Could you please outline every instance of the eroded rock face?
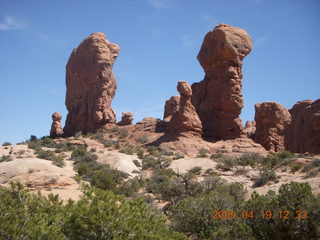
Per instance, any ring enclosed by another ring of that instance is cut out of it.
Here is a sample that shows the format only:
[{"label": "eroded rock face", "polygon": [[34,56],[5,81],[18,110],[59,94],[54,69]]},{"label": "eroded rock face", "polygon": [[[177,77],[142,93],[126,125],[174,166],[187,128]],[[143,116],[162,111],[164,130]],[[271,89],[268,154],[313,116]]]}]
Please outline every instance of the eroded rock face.
[{"label": "eroded rock face", "polygon": [[256,125],[255,121],[247,121],[243,129],[244,134],[249,138],[254,139],[256,129]]},{"label": "eroded rock face", "polygon": [[61,122],[62,116],[60,113],[56,112],[55,111],[52,115],[52,121],[53,121],[51,126],[50,135],[52,137],[58,137],[62,135],[63,133]]},{"label": "eroded rock face", "polygon": [[289,112],[286,108],[279,104],[274,102],[265,102],[263,103],[259,103],[255,105],[255,119],[256,125],[255,138],[254,140],[259,143],[267,150],[273,152],[280,151],[285,149],[284,144],[284,137],[290,125],[291,121],[291,117]]},{"label": "eroded rock face", "polygon": [[145,117],[147,118],[143,118],[143,120],[136,123],[135,127],[135,131],[139,131],[154,132],[162,132],[166,131],[167,126],[166,126],[165,122],[155,118],[151,117]]},{"label": "eroded rock face", "polygon": [[164,114],[164,118],[163,116],[164,121],[165,121],[169,122],[173,114],[174,115],[177,111],[178,113],[180,102],[180,96],[172,96],[171,98],[166,101],[165,105]]},{"label": "eroded rock face", "polygon": [[72,135],[80,131],[84,133],[89,132],[94,132],[99,129],[108,128],[115,125],[116,122],[115,113],[111,107],[111,102],[115,94],[117,86],[116,81],[112,72],[112,66],[118,55],[119,50],[119,46],[108,41],[104,33],[94,33],[82,41],[78,47],[74,49],[70,57],[66,66],[66,84],[67,88],[66,99],[66,105],[68,113],[64,131],[66,135]]},{"label": "eroded rock face", "polygon": [[309,153],[320,154],[320,99],[314,101],[310,100],[306,100],[297,102],[289,111],[291,115],[291,124],[288,132],[286,136],[286,149],[292,152],[303,153],[307,152]]},{"label": "eroded rock face", "polygon": [[133,113],[131,112],[124,112],[123,114],[122,112],[122,117],[121,121],[117,123],[119,126],[132,125],[133,119]]},{"label": "eroded rock face", "polygon": [[239,116],[243,107],[242,84],[242,62],[245,57],[252,50],[252,42],[250,37],[245,30],[234,27],[224,24],[220,24],[206,35],[198,55],[198,59],[205,72],[205,78],[201,82],[192,84],[193,97],[192,95],[192,102],[201,120],[203,126],[204,136],[216,139],[231,139],[243,136],[241,120]]},{"label": "eroded rock face", "polygon": [[180,94],[180,103],[178,112],[172,115],[172,117],[169,123],[168,130],[168,134],[175,134],[178,136],[182,136],[187,137],[194,136],[201,137],[202,133],[202,125],[198,115],[194,107],[191,102],[192,90],[190,86],[187,82],[183,81],[178,81],[177,89]]}]

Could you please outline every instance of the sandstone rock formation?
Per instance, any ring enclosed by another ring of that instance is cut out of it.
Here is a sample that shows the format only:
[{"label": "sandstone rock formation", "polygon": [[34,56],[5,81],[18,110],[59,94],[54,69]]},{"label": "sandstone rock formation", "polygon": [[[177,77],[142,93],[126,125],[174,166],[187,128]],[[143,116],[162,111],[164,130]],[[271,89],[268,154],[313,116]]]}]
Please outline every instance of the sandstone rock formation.
[{"label": "sandstone rock formation", "polygon": [[121,121],[117,123],[119,126],[132,125],[133,119],[133,113],[131,112],[124,112],[123,114],[122,112],[122,117]]},{"label": "sandstone rock formation", "polygon": [[147,118],[143,118],[143,120],[136,123],[135,127],[135,131],[139,131],[154,132],[163,132],[166,130],[166,126],[164,122],[159,119],[158,119],[151,117],[145,117]]},{"label": "sandstone rock formation", "polygon": [[304,153],[306,152],[310,153],[319,154],[320,152],[320,99],[315,101],[307,100],[297,102],[289,111],[291,115],[291,124],[288,132],[286,136],[285,140],[286,149],[292,152]]},{"label": "sandstone rock formation", "polygon": [[231,139],[243,136],[241,120],[239,116],[243,107],[242,84],[242,62],[245,57],[251,50],[252,46],[252,42],[250,37],[245,30],[234,27],[224,24],[220,24],[206,35],[198,55],[198,59],[205,72],[205,78],[201,82],[192,84],[193,95],[192,101],[201,120],[203,126],[204,136],[216,139]]},{"label": "sandstone rock formation", "polygon": [[286,108],[279,104],[274,102],[263,102],[265,103],[255,104],[255,120],[256,124],[255,141],[263,146],[266,150],[274,152],[284,150],[284,138],[285,134],[289,127],[291,121],[291,117],[289,112]]},{"label": "sandstone rock formation", "polygon": [[178,112],[172,115],[172,117],[169,123],[168,130],[169,134],[174,134],[178,136],[186,136],[184,137],[194,136],[201,137],[202,133],[202,125],[198,115],[196,112],[194,107],[191,102],[192,90],[190,86],[187,82],[183,81],[178,81],[177,89],[180,94],[180,103]]},{"label": "sandstone rock formation", "polygon": [[163,116],[164,121],[169,122],[173,114],[174,115],[177,111],[178,113],[180,102],[180,96],[172,96],[171,98],[166,101],[165,105],[164,114],[164,118]]},{"label": "sandstone rock formation", "polygon": [[72,135],[80,131],[84,133],[89,132],[94,132],[99,129],[112,127],[116,122],[115,117],[115,113],[111,107],[111,102],[115,94],[117,86],[116,81],[112,72],[112,66],[118,55],[119,50],[119,46],[108,41],[104,33],[94,33],[82,41],[78,47],[74,49],[70,57],[66,66],[66,85],[67,89],[66,98],[66,105],[68,113],[64,130],[66,136]]},{"label": "sandstone rock formation", "polygon": [[254,137],[256,129],[256,122],[254,121],[247,121],[243,129],[244,134],[249,138],[254,139]]},{"label": "sandstone rock formation", "polygon": [[52,121],[53,121],[51,126],[50,135],[52,137],[57,137],[62,135],[63,133],[61,122],[62,116],[60,113],[56,112],[55,111],[52,115]]}]

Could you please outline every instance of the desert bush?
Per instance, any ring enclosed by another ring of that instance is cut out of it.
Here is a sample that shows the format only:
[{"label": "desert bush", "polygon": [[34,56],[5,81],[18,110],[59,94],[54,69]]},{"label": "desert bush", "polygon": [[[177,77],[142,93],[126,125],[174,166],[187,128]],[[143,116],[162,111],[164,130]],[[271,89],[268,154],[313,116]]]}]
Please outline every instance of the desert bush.
[{"label": "desert bush", "polygon": [[[320,196],[316,197],[312,192],[309,183],[304,183],[291,182],[291,183],[282,185],[279,190],[278,194],[270,190],[266,195],[253,194],[251,198],[244,205],[243,209],[251,209],[257,216],[261,216],[261,211],[265,212],[268,210],[273,213],[273,217],[269,219],[265,218],[254,218],[254,220],[245,220],[246,224],[252,228],[254,236],[258,239],[275,239],[273,240],[288,239],[296,240],[305,239],[317,239],[320,233]],[[288,214],[289,219],[279,219],[279,211],[288,211],[289,215]],[[307,218],[304,218],[304,210],[307,214]]]},{"label": "desert bush", "polygon": [[131,197],[137,194],[140,189],[145,186],[146,183],[144,179],[141,177],[136,176],[136,177],[129,179],[121,184],[117,190],[116,192],[124,195],[127,197]]},{"label": "desert bush", "polygon": [[2,155],[1,159],[0,157],[0,162],[5,162],[12,161],[13,160],[12,156],[8,155]]},{"label": "desert bush", "polygon": [[3,146],[8,146],[13,145],[9,142],[5,141],[2,145]]},{"label": "desert bush", "polygon": [[71,155],[71,159],[74,160],[87,154],[88,152],[87,153],[87,148],[84,146],[79,146],[77,147],[73,150]]},{"label": "desert bush", "polygon": [[135,151],[139,159],[143,159],[144,154],[144,150],[142,148],[138,147],[137,148],[136,146]]},{"label": "desert bush", "polygon": [[188,171],[196,175],[200,175],[201,173],[202,168],[198,166],[196,166],[192,168]]},{"label": "desert bush", "polygon": [[104,147],[111,147],[115,142],[112,140],[104,140],[103,145],[104,143]]},{"label": "desert bush", "polygon": [[222,158],[224,155],[221,153],[215,153],[210,155],[210,159],[214,160]]},{"label": "desert bush", "polygon": [[183,153],[174,153],[173,158],[173,160],[181,159],[185,157]]},{"label": "desert bush", "polygon": [[94,135],[93,133],[92,138],[103,144],[104,142],[104,135],[105,131],[103,130],[99,130],[101,131],[97,131]]},{"label": "desert bush", "polygon": [[302,172],[307,172],[315,168],[320,167],[320,159],[318,158],[319,159],[314,159],[311,163],[305,166],[304,167],[302,170]]},{"label": "desert bush", "polygon": [[236,159],[237,164],[241,166],[249,166],[254,167],[256,164],[261,162],[263,158],[260,154],[256,153],[245,153]]},{"label": "desert bush", "polygon": [[133,146],[126,146],[126,147],[119,150],[120,153],[123,153],[129,155],[133,155],[134,154],[134,150]]},{"label": "desert bush", "polygon": [[174,232],[165,224],[165,218],[159,214],[141,199],[127,200],[123,196],[117,195],[109,191],[105,191],[86,186],[83,191],[83,196],[76,202],[73,200],[64,205],[57,195],[50,194],[48,197],[44,197],[39,194],[30,194],[22,189],[22,185],[15,183],[11,190],[0,188],[0,212],[5,213],[0,215],[0,239],[16,239],[35,240],[39,239],[54,240],[68,240],[89,239],[94,240],[112,239],[117,240],[124,239],[128,240],[143,239],[149,240],[156,239],[165,239],[180,240],[187,239],[183,234]]},{"label": "desert bush", "polygon": [[123,129],[121,129],[119,133],[119,139],[124,139],[128,137],[128,131]]},{"label": "desert bush", "polygon": [[236,163],[235,159],[229,156],[224,156],[218,159],[218,161],[219,161],[217,165],[216,164],[216,168],[221,170],[224,171],[228,171],[232,170],[232,169],[236,164]]},{"label": "desert bush", "polygon": [[314,169],[312,170],[307,172],[305,176],[303,177],[305,178],[309,178],[316,177],[318,173],[320,170],[318,169]]},{"label": "desert bush", "polygon": [[151,155],[154,155],[159,152],[159,148],[157,146],[153,146],[151,145],[146,147],[147,152]]},{"label": "desert bush", "polygon": [[277,179],[276,178],[276,176],[275,171],[268,169],[263,169],[260,173],[258,178],[254,179],[254,182],[253,187],[259,187],[264,185],[268,183],[269,181]]},{"label": "desert bush", "polygon": [[137,159],[133,160],[133,162],[139,169],[141,167],[141,163],[137,160],[135,160]]},{"label": "desert bush", "polygon": [[248,171],[249,170],[244,167],[240,167],[236,169],[235,174],[236,175],[243,175],[247,173]]},{"label": "desert bush", "polygon": [[208,153],[209,151],[207,149],[203,148],[199,149],[198,152],[197,157],[204,158],[204,157],[208,157]]},{"label": "desert bush", "polygon": [[291,170],[292,172],[296,172],[300,170],[302,168],[302,164],[300,163],[293,163],[291,166]]},{"label": "desert bush", "polygon": [[142,143],[143,144],[148,142],[149,140],[148,136],[144,134],[145,135],[143,135],[136,139],[136,140],[138,143]]}]

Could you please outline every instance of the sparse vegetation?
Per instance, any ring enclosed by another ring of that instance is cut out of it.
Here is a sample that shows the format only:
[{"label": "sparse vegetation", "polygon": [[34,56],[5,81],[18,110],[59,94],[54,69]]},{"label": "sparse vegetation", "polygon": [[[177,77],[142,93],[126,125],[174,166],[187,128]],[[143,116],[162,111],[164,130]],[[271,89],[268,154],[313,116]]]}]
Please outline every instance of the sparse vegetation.
[{"label": "sparse vegetation", "polygon": [[9,142],[5,141],[2,145],[3,146],[8,146],[13,145]]},{"label": "sparse vegetation", "polygon": [[180,153],[174,153],[173,158],[173,160],[181,159],[185,157],[184,154]]},{"label": "sparse vegetation", "polygon": [[133,162],[139,169],[141,166],[141,165],[139,161],[137,160],[133,160]]},{"label": "sparse vegetation", "polygon": [[143,144],[148,142],[149,140],[148,136],[144,134],[145,135],[143,135],[136,139],[137,142]]},{"label": "sparse vegetation", "polygon": [[236,164],[236,160],[232,157],[226,155],[218,159],[218,165],[217,163],[216,168],[221,170],[224,171],[229,171],[233,169],[233,168]]},{"label": "sparse vegetation", "polygon": [[196,166],[192,168],[188,171],[191,173],[195,174],[196,175],[200,175],[201,173],[202,168],[198,166]]},{"label": "sparse vegetation", "polygon": [[208,149],[203,148],[199,149],[197,156],[198,157],[203,158],[208,157],[208,152],[210,151],[206,150]]},{"label": "sparse vegetation", "polygon": [[1,159],[0,157],[0,162],[8,162],[13,160],[12,156],[8,155],[2,155]]},{"label": "sparse vegetation", "polygon": [[254,182],[253,187],[260,187],[268,183],[269,181],[274,180],[276,179],[276,175],[274,171],[269,169],[263,169],[260,173],[258,178],[254,179]]}]

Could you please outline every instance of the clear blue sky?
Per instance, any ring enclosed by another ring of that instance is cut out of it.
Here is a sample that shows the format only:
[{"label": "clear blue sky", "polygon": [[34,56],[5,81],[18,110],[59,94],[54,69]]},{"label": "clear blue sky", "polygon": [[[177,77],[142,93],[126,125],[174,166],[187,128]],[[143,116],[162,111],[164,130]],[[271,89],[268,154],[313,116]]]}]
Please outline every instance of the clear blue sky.
[{"label": "clear blue sky", "polygon": [[245,29],[253,39],[253,51],[244,59],[243,72],[243,91],[245,106],[241,115],[243,122],[254,119],[254,103],[268,101],[276,101],[289,108],[299,100],[310,99],[314,100],[320,97],[320,0],[231,0],[227,1],[201,0],[85,0],[27,0],[0,0],[0,144],[7,140],[13,143],[25,140],[32,134],[39,136],[48,135],[51,123],[51,115],[55,110],[63,114],[63,125],[67,114],[65,106],[65,66],[73,48],[92,32],[104,32],[109,40],[120,45],[120,54],[113,68],[118,86],[113,106],[119,120],[122,111],[132,111],[136,122],[147,116],[162,118],[164,103],[170,96],[177,95],[176,86],[178,80],[186,80],[191,84],[203,79],[204,73],[196,58],[205,34],[221,22]]}]

